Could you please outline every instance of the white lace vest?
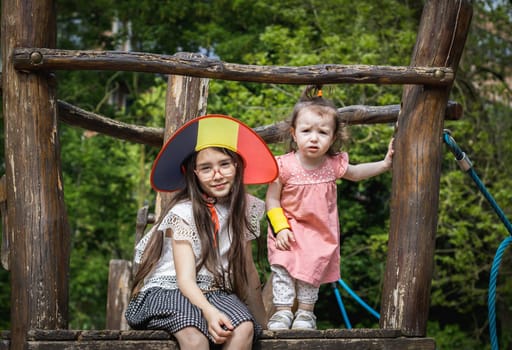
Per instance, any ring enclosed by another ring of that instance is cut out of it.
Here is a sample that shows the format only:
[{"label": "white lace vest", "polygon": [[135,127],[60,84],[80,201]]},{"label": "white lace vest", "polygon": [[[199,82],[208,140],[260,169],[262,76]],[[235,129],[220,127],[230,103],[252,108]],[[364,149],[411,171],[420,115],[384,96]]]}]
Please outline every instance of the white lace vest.
[{"label": "white lace vest", "polygon": [[[163,248],[162,254],[155,268],[145,279],[141,291],[154,287],[160,287],[170,289],[178,289],[172,249],[171,239],[190,241],[197,262],[199,260],[201,249],[201,245],[195,223],[192,217],[192,206],[190,201],[185,201],[177,204],[168,212],[158,227],[154,226],[139,242],[136,247],[134,261],[136,264],[140,263],[148,241],[153,234],[163,234],[167,228],[173,230],[173,238],[168,237],[164,237]],[[265,210],[265,203],[261,200],[251,195],[247,195],[247,216],[250,227],[250,230],[246,230],[245,235],[247,240],[253,239],[260,235],[260,221],[263,217]],[[230,235],[227,231],[227,221],[228,207],[224,204],[216,204],[215,206],[220,223],[220,228],[217,240],[222,263],[225,270],[227,270],[227,260],[226,255],[230,245],[231,239]],[[205,291],[213,288],[213,274],[204,267],[197,273],[197,283],[200,289]]]}]

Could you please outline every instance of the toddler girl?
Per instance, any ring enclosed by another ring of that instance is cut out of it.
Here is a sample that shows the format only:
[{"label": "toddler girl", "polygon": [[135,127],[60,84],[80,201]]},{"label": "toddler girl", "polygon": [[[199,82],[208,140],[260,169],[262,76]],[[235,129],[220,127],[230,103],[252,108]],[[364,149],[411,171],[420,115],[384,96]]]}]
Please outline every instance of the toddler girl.
[{"label": "toddler girl", "polygon": [[[322,97],[320,86],[308,86],[293,110],[290,130],[292,138],[291,153],[276,157],[279,168],[279,177],[269,185],[266,196],[267,216],[270,221],[268,239],[268,255],[272,272],[273,302],[277,310],[269,320],[268,330],[289,329],[316,329],[316,318],[313,312],[317,298],[320,284],[337,281],[340,277],[340,236],[337,202],[336,180],[340,178],[354,181],[358,181],[383,173],[391,168],[393,151],[391,139],[385,158],[381,161],[354,165],[350,164],[348,154],[344,152],[338,152],[336,145],[342,141],[342,130],[335,105],[330,101]],[[291,311],[296,297],[298,304],[298,308],[294,316]]]}]

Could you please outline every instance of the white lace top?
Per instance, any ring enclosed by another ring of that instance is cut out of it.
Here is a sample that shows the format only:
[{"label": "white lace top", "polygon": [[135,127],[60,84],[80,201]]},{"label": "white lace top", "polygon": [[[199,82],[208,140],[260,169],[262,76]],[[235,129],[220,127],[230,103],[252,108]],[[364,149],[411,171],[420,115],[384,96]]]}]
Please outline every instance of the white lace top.
[{"label": "white lace top", "polygon": [[[192,205],[190,201],[185,201],[177,204],[168,212],[158,227],[154,226],[138,243],[135,250],[135,263],[140,263],[145,249],[150,237],[154,234],[163,234],[167,228],[173,230],[173,238],[164,236],[163,249],[162,254],[155,268],[145,279],[141,291],[154,287],[160,287],[170,289],[178,289],[175,268],[173,257],[171,239],[190,241],[197,262],[201,252],[201,245],[197,231],[195,222],[192,216]],[[251,229],[245,231],[247,241],[256,238],[260,233],[260,221],[263,217],[265,210],[265,203],[261,200],[251,195],[247,195],[247,215],[249,224]],[[219,251],[224,270],[227,270],[228,263],[226,256],[231,243],[231,234],[227,232],[227,225],[228,205],[216,203],[215,207],[220,223],[220,228],[217,239],[219,247]],[[213,286],[213,275],[203,266],[197,274],[197,284],[201,290],[210,290]]]}]

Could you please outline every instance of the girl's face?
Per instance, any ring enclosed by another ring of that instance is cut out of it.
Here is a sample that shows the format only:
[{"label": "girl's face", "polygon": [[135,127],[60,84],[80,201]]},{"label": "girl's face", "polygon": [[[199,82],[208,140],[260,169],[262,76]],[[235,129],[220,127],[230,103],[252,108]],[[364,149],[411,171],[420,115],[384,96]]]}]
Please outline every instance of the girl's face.
[{"label": "girl's face", "polygon": [[198,152],[196,159],[195,173],[202,189],[208,196],[216,198],[226,197],[232,189],[237,169],[233,159],[227,154],[212,148],[207,148]]},{"label": "girl's face", "polygon": [[334,116],[326,115],[321,115],[307,108],[301,111],[300,111],[296,119],[295,126],[292,130],[292,136],[297,145],[299,155],[305,160],[321,160],[327,152],[335,140],[334,134],[335,124]]}]

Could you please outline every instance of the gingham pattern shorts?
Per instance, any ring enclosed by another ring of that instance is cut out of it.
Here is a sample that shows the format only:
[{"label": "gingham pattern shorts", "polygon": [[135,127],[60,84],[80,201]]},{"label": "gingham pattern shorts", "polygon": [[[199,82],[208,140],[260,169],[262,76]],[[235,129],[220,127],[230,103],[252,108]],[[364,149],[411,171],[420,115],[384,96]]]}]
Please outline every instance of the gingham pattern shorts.
[{"label": "gingham pattern shorts", "polygon": [[[213,339],[208,331],[208,325],[202,314],[201,310],[190,302],[177,288],[172,290],[163,288],[156,287],[151,288],[139,293],[128,305],[125,316],[130,327],[134,329],[152,329],[165,330],[173,334],[184,328],[192,326],[200,330],[213,343]],[[209,302],[228,317],[235,328],[243,322],[252,321],[254,325],[254,341],[258,338],[262,331],[261,325],[258,324],[244,303],[235,295],[219,290],[205,293],[205,296]]]}]

